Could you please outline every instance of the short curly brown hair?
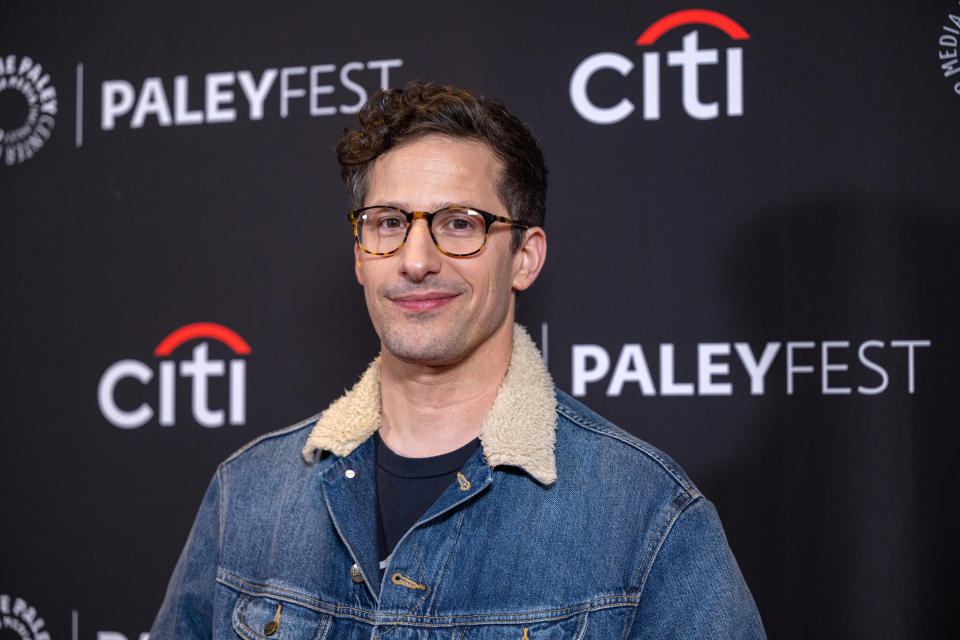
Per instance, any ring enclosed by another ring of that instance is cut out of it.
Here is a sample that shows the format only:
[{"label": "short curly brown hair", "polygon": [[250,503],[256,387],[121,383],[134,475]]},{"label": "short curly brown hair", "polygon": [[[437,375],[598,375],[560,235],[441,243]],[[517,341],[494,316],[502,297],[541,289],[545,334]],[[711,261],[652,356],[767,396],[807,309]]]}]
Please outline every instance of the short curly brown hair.
[{"label": "short curly brown hair", "polygon": [[[542,151],[530,128],[497,101],[486,98],[471,90],[411,81],[404,89],[381,90],[371,96],[358,115],[359,126],[357,130],[345,129],[335,148],[341,171],[341,176],[347,186],[354,210],[363,206],[367,190],[367,175],[373,161],[393,147],[432,133],[479,141],[487,144],[502,162],[504,169],[497,186],[498,195],[512,218],[529,226],[544,226],[547,173]],[[511,248],[515,252],[522,243],[525,230],[514,227]]]}]

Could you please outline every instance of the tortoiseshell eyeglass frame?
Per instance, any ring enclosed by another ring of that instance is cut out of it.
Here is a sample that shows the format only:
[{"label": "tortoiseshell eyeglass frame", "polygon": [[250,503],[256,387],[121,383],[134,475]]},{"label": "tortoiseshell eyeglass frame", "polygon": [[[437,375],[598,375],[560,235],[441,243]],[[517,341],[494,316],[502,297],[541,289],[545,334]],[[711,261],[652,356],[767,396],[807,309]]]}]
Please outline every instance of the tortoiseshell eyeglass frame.
[{"label": "tortoiseshell eyeglass frame", "polygon": [[[371,255],[382,256],[388,256],[396,253],[401,250],[407,239],[414,220],[419,218],[424,220],[427,224],[431,239],[439,251],[445,255],[458,258],[473,256],[481,252],[485,246],[490,227],[495,222],[503,222],[522,229],[528,229],[530,226],[507,217],[494,214],[468,206],[448,206],[432,212],[416,211],[408,212],[397,207],[382,205],[374,205],[348,212],[348,218],[353,226],[355,240],[362,251]],[[479,248],[472,252],[460,254],[447,251],[442,248],[434,235],[432,223],[435,216],[440,213],[452,209],[468,210],[481,215],[485,222],[485,229],[482,243]],[[406,220],[406,231],[403,239],[399,246],[388,252],[376,252],[366,249],[360,241],[358,226],[362,212],[374,209],[390,209],[403,214]]]}]

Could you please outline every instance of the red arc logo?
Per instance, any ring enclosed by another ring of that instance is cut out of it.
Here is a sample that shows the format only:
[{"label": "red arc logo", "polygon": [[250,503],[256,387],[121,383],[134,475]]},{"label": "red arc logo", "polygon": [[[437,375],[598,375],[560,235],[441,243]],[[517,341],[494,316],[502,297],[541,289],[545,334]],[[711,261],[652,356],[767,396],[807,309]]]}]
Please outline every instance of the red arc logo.
[{"label": "red arc logo", "polygon": [[677,27],[689,24],[704,24],[713,26],[723,31],[731,38],[737,40],[744,40],[749,39],[749,35],[742,26],[732,19],[725,15],[714,11],[699,9],[688,9],[672,13],[658,20],[645,30],[637,40],[636,45],[640,46],[653,44],[665,33]]},{"label": "red arc logo", "polygon": [[237,355],[246,355],[252,352],[247,342],[234,331],[220,324],[205,322],[200,322],[186,325],[172,332],[160,342],[154,351],[155,355],[159,357],[168,356],[178,347],[185,342],[199,338],[212,338],[224,343],[232,349]]}]

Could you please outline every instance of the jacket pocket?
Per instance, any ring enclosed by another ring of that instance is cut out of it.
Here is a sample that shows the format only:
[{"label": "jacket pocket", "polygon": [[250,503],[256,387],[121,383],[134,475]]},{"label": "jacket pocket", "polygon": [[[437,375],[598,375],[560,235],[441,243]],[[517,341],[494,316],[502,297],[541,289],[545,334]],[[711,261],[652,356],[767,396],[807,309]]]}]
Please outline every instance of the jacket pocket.
[{"label": "jacket pocket", "polygon": [[233,610],[233,626],[236,633],[245,640],[323,640],[327,636],[331,621],[329,615],[292,603],[265,596],[257,596],[241,595]]},{"label": "jacket pocket", "polygon": [[466,627],[462,636],[456,636],[458,640],[462,637],[465,640],[581,640],[585,637],[587,625],[587,612],[558,621],[502,625],[495,624]]}]

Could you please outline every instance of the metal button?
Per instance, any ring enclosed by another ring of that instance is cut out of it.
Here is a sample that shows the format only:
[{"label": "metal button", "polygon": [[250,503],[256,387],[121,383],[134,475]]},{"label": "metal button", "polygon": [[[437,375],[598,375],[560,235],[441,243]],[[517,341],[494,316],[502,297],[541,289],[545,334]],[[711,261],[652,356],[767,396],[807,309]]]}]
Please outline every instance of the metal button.
[{"label": "metal button", "polygon": [[265,625],[264,630],[264,634],[267,636],[271,636],[277,632],[279,625],[279,619],[282,608],[282,604],[278,603],[274,618]]},{"label": "metal button", "polygon": [[345,474],[346,478],[351,479],[355,477],[356,473],[353,469],[349,469],[345,471]]},{"label": "metal button", "polygon": [[360,569],[357,564],[353,564],[350,569],[350,575],[352,580],[356,583],[363,583],[364,579]]}]

